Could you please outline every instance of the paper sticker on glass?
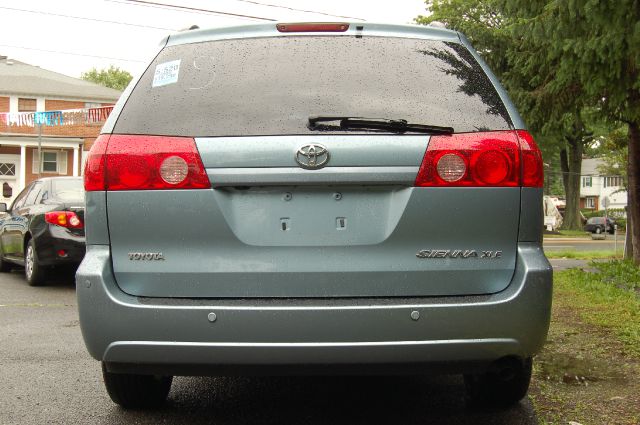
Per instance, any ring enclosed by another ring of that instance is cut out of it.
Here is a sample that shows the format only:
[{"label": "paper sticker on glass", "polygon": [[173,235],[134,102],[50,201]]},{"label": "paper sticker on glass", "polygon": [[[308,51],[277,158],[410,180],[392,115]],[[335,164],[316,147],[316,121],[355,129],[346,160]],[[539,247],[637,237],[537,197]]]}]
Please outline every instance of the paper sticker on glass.
[{"label": "paper sticker on glass", "polygon": [[173,61],[167,62],[159,64],[156,66],[152,84],[152,87],[158,87],[176,83],[178,80],[179,73],[181,60],[175,60]]}]

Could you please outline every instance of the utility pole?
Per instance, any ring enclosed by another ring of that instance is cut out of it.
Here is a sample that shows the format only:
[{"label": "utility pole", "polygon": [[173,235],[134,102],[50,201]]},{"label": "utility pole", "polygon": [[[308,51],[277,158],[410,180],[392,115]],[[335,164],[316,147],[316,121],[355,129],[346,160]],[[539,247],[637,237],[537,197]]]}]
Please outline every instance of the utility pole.
[{"label": "utility pole", "polygon": [[40,178],[41,177],[42,167],[41,163],[42,159],[42,150],[41,152],[42,144],[42,118],[44,118],[40,116],[38,120],[38,148],[37,152],[38,158],[37,162],[38,164],[38,178]]}]

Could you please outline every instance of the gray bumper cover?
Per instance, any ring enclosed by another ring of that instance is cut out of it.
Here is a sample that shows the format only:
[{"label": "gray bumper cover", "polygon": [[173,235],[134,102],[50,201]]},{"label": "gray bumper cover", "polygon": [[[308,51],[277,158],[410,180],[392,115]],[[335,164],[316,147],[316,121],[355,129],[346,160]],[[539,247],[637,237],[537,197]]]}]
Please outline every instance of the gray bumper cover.
[{"label": "gray bumper cover", "polygon": [[76,276],[81,329],[88,350],[94,358],[113,364],[146,365],[171,374],[175,365],[188,365],[194,374],[212,367],[259,367],[298,365],[389,365],[441,363],[487,363],[507,355],[526,357],[535,354],[543,345],[549,325],[552,291],[552,270],[538,243],[519,243],[517,265],[511,284],[503,291],[492,295],[393,299],[363,299],[299,300],[291,299],[229,300],[141,299],[122,292],[113,278],[109,248],[105,245],[90,245]]}]

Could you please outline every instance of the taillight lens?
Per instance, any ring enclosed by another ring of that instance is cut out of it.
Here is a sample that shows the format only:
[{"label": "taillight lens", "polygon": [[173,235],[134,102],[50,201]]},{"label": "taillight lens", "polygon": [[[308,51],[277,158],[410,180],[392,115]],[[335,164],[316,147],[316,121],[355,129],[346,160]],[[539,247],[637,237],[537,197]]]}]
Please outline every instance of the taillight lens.
[{"label": "taillight lens", "polygon": [[86,159],[84,171],[84,183],[85,191],[96,191],[105,190],[105,155],[109,137],[109,135],[101,134],[94,142]]},{"label": "taillight lens", "polygon": [[519,139],[522,158],[522,187],[543,187],[544,179],[543,162],[541,152],[530,133],[524,130],[518,130],[517,133]]},{"label": "taillight lens", "polygon": [[498,187],[543,187],[543,165],[541,153],[533,138],[526,130],[451,134],[432,136],[415,182],[415,186],[451,186]]},{"label": "taillight lens", "polygon": [[493,132],[465,133],[448,135],[436,135],[431,138],[416,180],[416,186],[469,186],[516,187],[520,185],[520,149],[516,133],[511,131],[497,131]]},{"label": "taillight lens", "polygon": [[79,229],[83,228],[83,223],[74,211],[53,211],[45,213],[45,222],[67,228],[72,228]]},{"label": "taillight lens", "polygon": [[[87,177],[85,177],[85,190],[108,190],[112,191],[133,190],[188,189],[202,189],[211,187],[193,138],[185,137],[176,137],[129,135],[111,135],[108,139],[108,144],[101,163],[103,167],[102,173],[103,183],[102,188],[97,184],[87,185]],[[87,164],[91,161],[93,152],[92,147]],[[97,176],[89,181],[99,180]]]},{"label": "taillight lens", "polygon": [[447,182],[456,182],[463,178],[466,173],[467,167],[467,163],[462,155],[455,153],[446,153],[438,159],[436,166],[437,175]]}]

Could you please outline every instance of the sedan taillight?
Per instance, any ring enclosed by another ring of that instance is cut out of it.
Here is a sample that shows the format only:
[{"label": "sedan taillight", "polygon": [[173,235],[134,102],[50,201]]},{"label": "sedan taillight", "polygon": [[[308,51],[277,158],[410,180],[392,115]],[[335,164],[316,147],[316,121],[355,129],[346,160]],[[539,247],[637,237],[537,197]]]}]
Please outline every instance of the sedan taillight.
[{"label": "sedan taillight", "polygon": [[45,222],[67,228],[80,229],[84,226],[82,222],[75,212],[71,211],[54,211],[45,213]]}]

